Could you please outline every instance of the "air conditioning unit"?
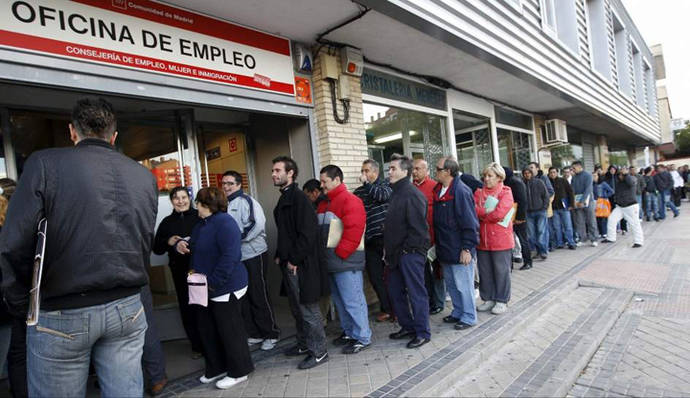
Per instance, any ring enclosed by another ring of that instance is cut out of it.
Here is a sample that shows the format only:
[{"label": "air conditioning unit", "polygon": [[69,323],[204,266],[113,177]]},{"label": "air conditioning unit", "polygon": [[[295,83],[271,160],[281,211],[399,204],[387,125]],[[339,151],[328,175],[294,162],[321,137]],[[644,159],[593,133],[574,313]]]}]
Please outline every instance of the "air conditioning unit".
[{"label": "air conditioning unit", "polygon": [[545,144],[550,145],[559,144],[568,142],[566,121],[558,119],[546,120],[545,129]]}]

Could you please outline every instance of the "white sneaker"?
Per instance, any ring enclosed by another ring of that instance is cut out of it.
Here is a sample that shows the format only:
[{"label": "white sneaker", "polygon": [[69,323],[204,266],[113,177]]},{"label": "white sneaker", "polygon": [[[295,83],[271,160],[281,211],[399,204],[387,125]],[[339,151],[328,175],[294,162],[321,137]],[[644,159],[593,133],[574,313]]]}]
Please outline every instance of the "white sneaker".
[{"label": "white sneaker", "polygon": [[486,301],[482,304],[477,307],[477,311],[483,312],[488,311],[489,311],[497,304],[493,301],[489,300],[490,301]]},{"label": "white sneaker", "polygon": [[598,242],[594,241],[592,241],[591,244],[592,247],[596,247],[598,246]]},{"label": "white sneaker", "polygon": [[495,315],[499,315],[505,313],[507,310],[507,304],[505,303],[497,302],[493,307],[491,310],[491,313]]},{"label": "white sneaker", "polygon": [[445,301],[448,302],[452,301],[451,300],[451,298],[449,294],[447,292],[446,294]]},{"label": "white sneaker", "polygon": [[247,380],[247,376],[245,376],[238,378],[234,378],[227,376],[220,380],[216,383],[216,387],[220,389],[227,389],[235,385]]},{"label": "white sneaker", "polygon": [[199,381],[203,384],[208,384],[221,378],[226,377],[227,373],[222,373],[212,378],[208,378],[204,375],[202,375],[199,379]]},{"label": "white sneaker", "polygon": [[249,345],[253,345],[261,343],[265,340],[261,338],[250,338],[252,337],[248,338],[248,343]]},{"label": "white sneaker", "polygon": [[261,350],[268,351],[273,349],[278,341],[278,339],[264,339],[261,346]]},{"label": "white sneaker", "polygon": [[578,241],[576,244],[577,247],[581,247],[582,246],[582,242]]},{"label": "white sneaker", "polygon": [[479,289],[475,288],[475,301],[479,299],[480,295]]}]

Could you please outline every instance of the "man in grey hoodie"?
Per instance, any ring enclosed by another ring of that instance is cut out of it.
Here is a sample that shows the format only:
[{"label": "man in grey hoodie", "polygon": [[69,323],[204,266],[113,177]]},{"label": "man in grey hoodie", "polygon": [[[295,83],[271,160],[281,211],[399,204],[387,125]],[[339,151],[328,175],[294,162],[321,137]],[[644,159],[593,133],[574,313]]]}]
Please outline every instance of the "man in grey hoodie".
[{"label": "man in grey hoodie", "polygon": [[231,170],[224,173],[222,180],[222,186],[225,193],[228,197],[228,212],[237,223],[242,234],[241,251],[241,259],[247,270],[249,279],[247,295],[247,299],[243,301],[242,311],[249,344],[255,344],[262,343],[261,350],[270,350],[274,348],[280,333],[272,306],[270,302],[267,284],[267,271],[268,263],[264,258],[267,248],[265,228],[266,219],[261,205],[252,197],[244,193],[242,189],[243,181],[242,175],[236,171]]},{"label": "man in grey hoodie", "polygon": [[593,196],[593,184],[592,175],[583,169],[583,164],[579,161],[574,161],[572,167],[574,174],[571,184],[575,199],[573,223],[582,243],[587,237],[591,241],[591,245],[595,247],[598,245],[596,238],[597,228],[595,214],[595,204]]}]

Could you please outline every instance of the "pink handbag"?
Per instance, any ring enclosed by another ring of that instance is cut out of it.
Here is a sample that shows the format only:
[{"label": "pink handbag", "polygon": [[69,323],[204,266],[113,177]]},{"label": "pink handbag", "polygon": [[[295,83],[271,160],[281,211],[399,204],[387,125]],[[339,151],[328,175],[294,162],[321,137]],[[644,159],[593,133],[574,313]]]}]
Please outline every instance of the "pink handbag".
[{"label": "pink handbag", "polygon": [[190,273],[187,278],[188,289],[189,303],[191,305],[200,305],[206,307],[208,306],[208,295],[207,280],[206,275],[198,273]]}]

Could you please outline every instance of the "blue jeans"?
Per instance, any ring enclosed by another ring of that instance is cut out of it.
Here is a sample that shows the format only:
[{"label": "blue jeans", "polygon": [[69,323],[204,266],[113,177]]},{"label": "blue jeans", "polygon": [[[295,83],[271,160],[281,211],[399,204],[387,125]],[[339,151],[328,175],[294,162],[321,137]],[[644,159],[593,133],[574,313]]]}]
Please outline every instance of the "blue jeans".
[{"label": "blue jeans", "polygon": [[86,387],[90,361],[95,365],[102,397],[130,397],[143,395],[143,382],[141,361],[147,323],[140,295],[131,296],[100,305],[75,309],[52,311],[41,311],[38,324],[27,328],[27,365],[29,396],[84,397],[86,393]]},{"label": "blue jeans", "polygon": [[370,344],[372,332],[369,326],[368,313],[368,309],[363,290],[363,279],[362,270],[357,271],[346,271],[333,273],[329,274],[331,292],[331,296],[335,304],[343,331],[347,336],[357,340],[364,344]]},{"label": "blue jeans", "polygon": [[538,254],[548,254],[548,248],[547,221],[546,210],[542,211],[537,211],[527,212],[527,220],[529,236],[530,241],[534,243],[537,249]]},{"label": "blue jeans", "polygon": [[671,211],[676,215],[678,214],[678,210],[675,205],[670,199],[670,190],[659,191],[659,198],[658,219],[665,219],[666,215],[666,207],[668,206]]},{"label": "blue jeans", "polygon": [[461,322],[470,325],[476,325],[477,319],[475,301],[474,278],[474,269],[477,258],[473,258],[471,263],[467,265],[459,264],[443,264],[444,279],[448,293],[451,297],[453,309],[450,315],[456,318]]},{"label": "blue jeans", "polygon": [[639,210],[639,219],[641,220],[643,217],[643,212],[644,214],[643,207],[642,195],[636,195],[636,200],[638,204]]},{"label": "blue jeans", "polygon": [[555,233],[556,245],[561,248],[566,243],[571,246],[575,245],[573,234],[573,229],[570,211],[566,209],[555,209],[552,219]]},{"label": "blue jeans", "polygon": [[647,218],[652,218],[657,219],[659,211],[658,206],[658,198],[655,193],[645,192],[645,196],[646,206],[645,210]]}]

